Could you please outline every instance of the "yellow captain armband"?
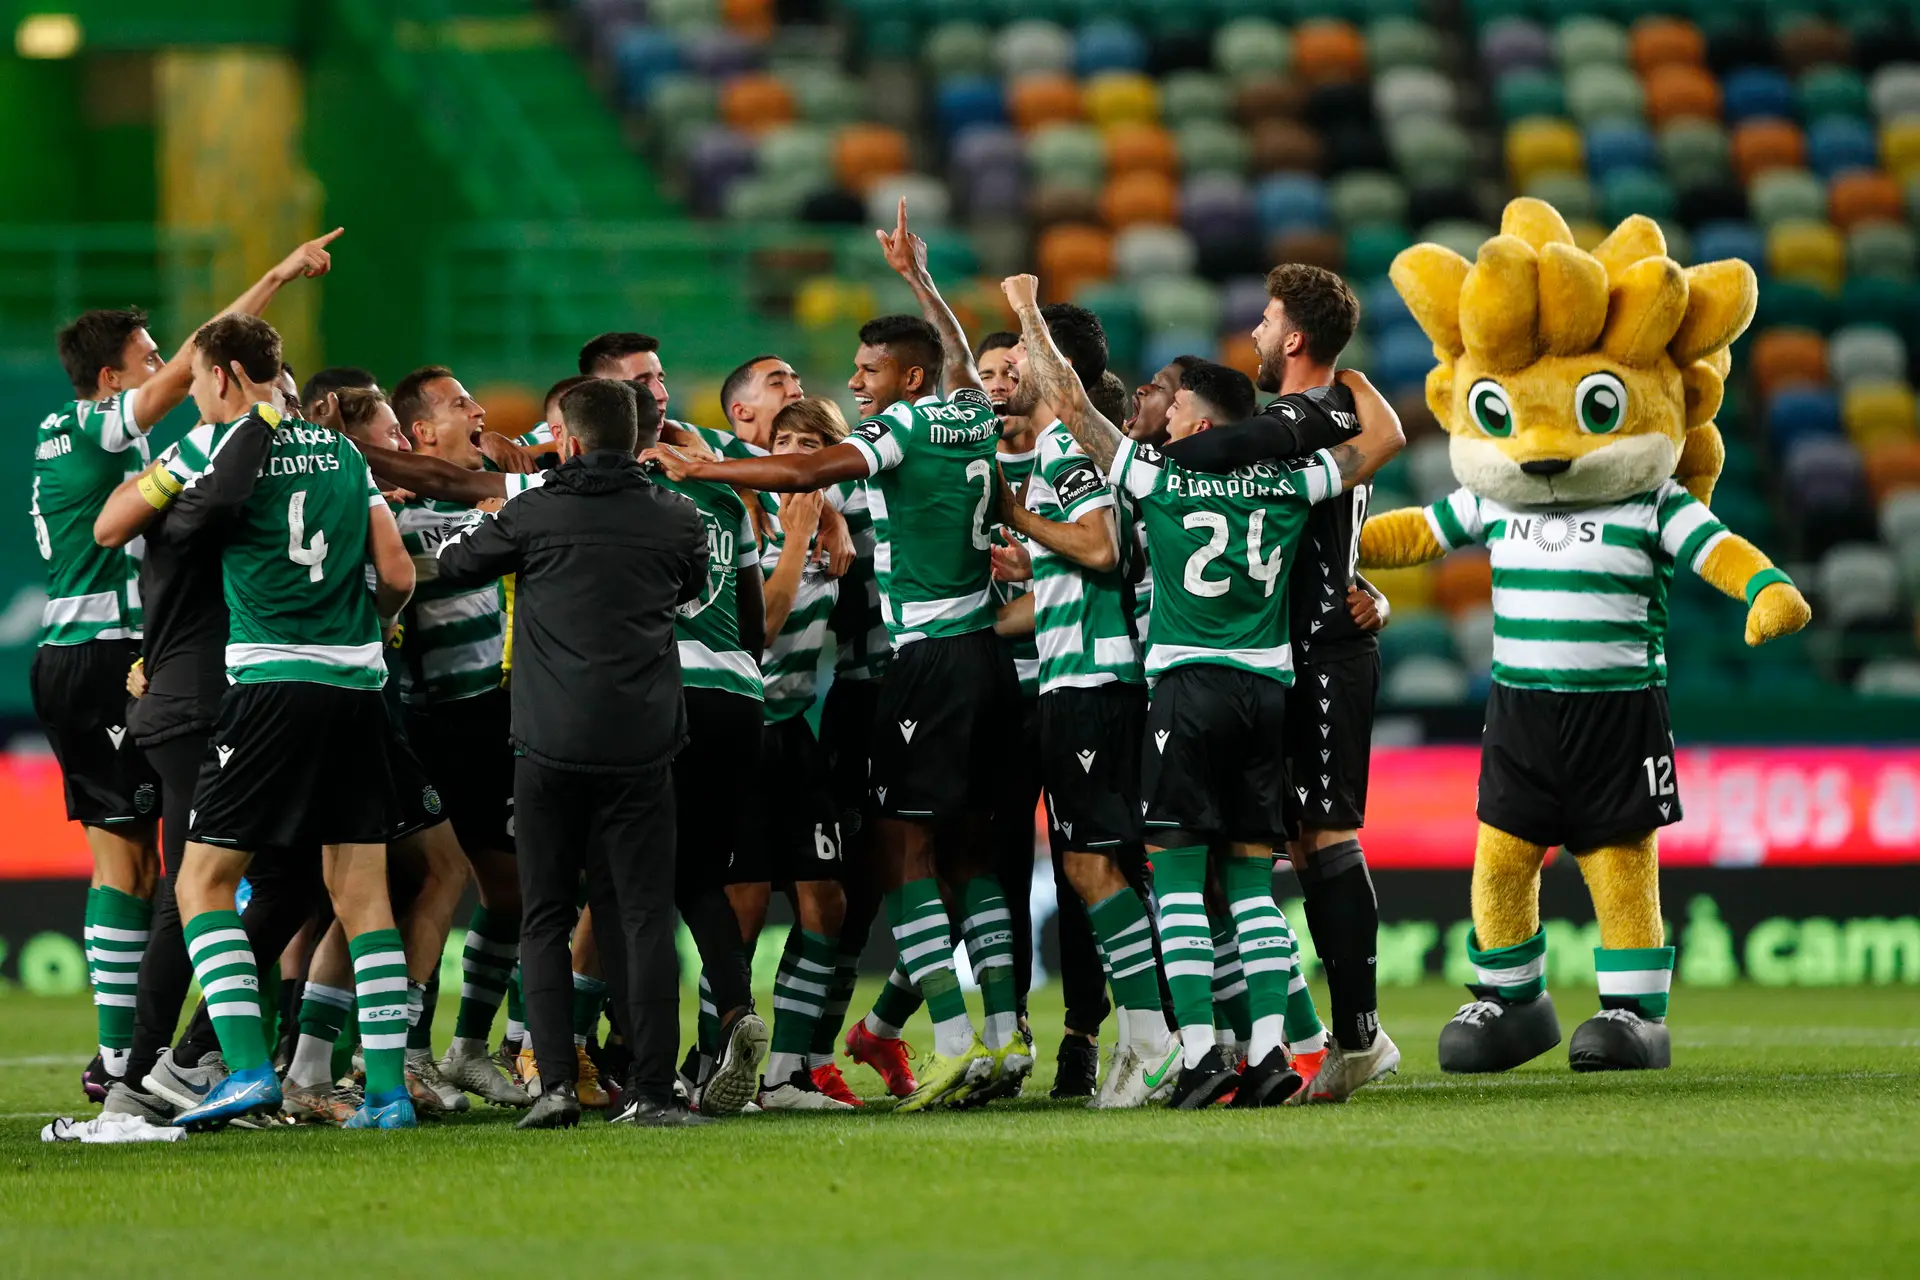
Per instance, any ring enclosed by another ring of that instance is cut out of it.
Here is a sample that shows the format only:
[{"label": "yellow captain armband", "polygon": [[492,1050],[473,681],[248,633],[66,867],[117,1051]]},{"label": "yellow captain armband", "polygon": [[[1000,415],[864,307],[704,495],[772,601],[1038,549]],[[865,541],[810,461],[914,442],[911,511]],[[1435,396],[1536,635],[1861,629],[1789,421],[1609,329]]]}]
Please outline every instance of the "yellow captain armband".
[{"label": "yellow captain armband", "polygon": [[143,498],[156,510],[165,510],[183,490],[184,484],[167,470],[164,459],[152,463],[138,478],[136,488]]},{"label": "yellow captain armband", "polygon": [[270,426],[275,427],[281,425],[282,415],[274,406],[267,402],[256,402],[252,409],[253,413]]}]

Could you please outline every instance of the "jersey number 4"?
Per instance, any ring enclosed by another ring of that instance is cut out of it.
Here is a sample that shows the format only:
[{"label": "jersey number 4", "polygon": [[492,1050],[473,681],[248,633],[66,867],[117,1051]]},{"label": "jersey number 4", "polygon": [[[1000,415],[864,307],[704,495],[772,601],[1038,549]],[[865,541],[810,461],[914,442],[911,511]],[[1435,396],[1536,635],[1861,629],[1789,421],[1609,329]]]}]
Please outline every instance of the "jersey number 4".
[{"label": "jersey number 4", "polygon": [[301,491],[293,494],[289,501],[287,516],[289,535],[288,557],[293,563],[308,567],[309,582],[321,582],[324,577],[324,564],[328,548],[323,530],[316,529],[310,543],[306,539],[304,507],[308,493]]},{"label": "jersey number 4", "polygon": [[[1210,532],[1209,541],[1188,558],[1183,575],[1183,586],[1190,595],[1209,598],[1226,595],[1232,586],[1229,578],[1207,578],[1204,573],[1210,564],[1227,552],[1232,532],[1231,520],[1225,512],[1194,511],[1186,514],[1182,522],[1186,529],[1204,529]],[[1245,547],[1248,571],[1253,580],[1262,584],[1265,596],[1271,597],[1282,574],[1284,547],[1276,547],[1270,554],[1262,554],[1265,510],[1257,509],[1250,513],[1246,530]]]}]

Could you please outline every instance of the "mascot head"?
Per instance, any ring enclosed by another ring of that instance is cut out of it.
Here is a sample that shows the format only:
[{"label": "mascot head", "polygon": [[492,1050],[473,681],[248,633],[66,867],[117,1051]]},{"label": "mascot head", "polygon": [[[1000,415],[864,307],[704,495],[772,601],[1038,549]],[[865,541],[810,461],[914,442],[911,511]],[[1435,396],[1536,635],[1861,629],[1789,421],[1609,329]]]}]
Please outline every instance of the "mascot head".
[{"label": "mascot head", "polygon": [[1755,273],[1747,263],[1732,259],[1683,269],[1669,257],[1658,225],[1644,216],[1630,216],[1589,253],[1579,248],[1561,215],[1540,200],[1520,197],[1506,206],[1500,234],[1486,241],[1473,264],[1446,247],[1423,242],[1400,253],[1390,277],[1434,347],[1437,364],[1426,380],[1427,403],[1450,435],[1452,468],[1460,483],[1476,494],[1510,504],[1599,503],[1644,492],[1677,475],[1705,500],[1724,457],[1712,419],[1721,404],[1731,345],[1751,321],[1758,299]]}]

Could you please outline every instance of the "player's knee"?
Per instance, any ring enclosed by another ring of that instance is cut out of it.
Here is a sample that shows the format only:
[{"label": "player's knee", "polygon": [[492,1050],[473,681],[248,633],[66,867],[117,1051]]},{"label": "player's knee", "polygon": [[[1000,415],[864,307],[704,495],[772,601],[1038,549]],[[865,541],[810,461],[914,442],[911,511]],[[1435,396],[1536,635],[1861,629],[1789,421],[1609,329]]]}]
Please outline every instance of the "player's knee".
[{"label": "player's knee", "polygon": [[1304,865],[1296,864],[1302,883],[1319,882],[1331,880],[1366,865],[1362,847],[1358,839],[1352,837],[1318,847],[1304,861]]},{"label": "player's knee", "polygon": [[1063,866],[1067,879],[1083,902],[1092,905],[1106,900],[1127,887],[1127,882],[1116,861],[1107,855],[1083,851],[1067,851],[1063,857]]}]

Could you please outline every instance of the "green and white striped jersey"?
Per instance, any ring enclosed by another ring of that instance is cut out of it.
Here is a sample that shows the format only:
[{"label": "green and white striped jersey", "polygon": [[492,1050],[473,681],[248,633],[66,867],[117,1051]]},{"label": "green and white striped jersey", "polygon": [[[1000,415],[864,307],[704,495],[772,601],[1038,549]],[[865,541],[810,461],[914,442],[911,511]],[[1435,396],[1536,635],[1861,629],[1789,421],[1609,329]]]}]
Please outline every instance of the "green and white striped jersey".
[{"label": "green and white striped jersey", "polygon": [[1138,580],[1133,583],[1134,601],[1132,611],[1136,636],[1142,637],[1146,634],[1154,596],[1153,566],[1147,552],[1147,539],[1144,519],[1139,516],[1136,509],[1130,519],[1131,554],[1137,557],[1140,568]]},{"label": "green and white striped jersey", "polygon": [[1206,664],[1236,667],[1292,685],[1293,675],[1285,585],[1291,551],[1298,545],[1311,505],[1341,493],[1343,485],[1331,453],[1323,450],[1297,469],[1262,463],[1223,476],[1186,471],[1150,445],[1129,439],[1119,448],[1110,471],[1111,482],[1140,501],[1150,557],[1158,570],[1144,663],[1150,682],[1181,665]]},{"label": "green and white striped jersey", "polygon": [[552,426],[543,420],[527,432],[514,438],[514,442],[524,447],[534,448],[553,444],[554,439]]},{"label": "green and white striped jersey", "polygon": [[758,700],[763,699],[763,682],[756,655],[743,650],[739,637],[738,596],[739,574],[758,567],[759,555],[754,530],[743,502],[730,486],[716,482],[688,480],[676,483],[657,471],[649,477],[661,487],[680,494],[695,505],[707,534],[709,555],[708,580],[700,595],[680,606],[675,625],[683,684],[687,688],[717,689]]},{"label": "green and white striped jersey", "polygon": [[839,600],[829,625],[835,636],[835,679],[850,681],[882,679],[892,652],[875,567],[876,536],[867,481],[844,482],[829,491],[840,499],[838,509],[846,520],[855,551],[855,562],[839,582]]},{"label": "green and white striped jersey", "polygon": [[135,420],[136,389],[96,401],[74,400],[43,419],[37,427],[30,512],[37,546],[47,565],[47,588],[39,644],[72,645],[100,639],[139,639],[143,633],[137,574],[144,543],[136,538],[124,548],[103,548],[94,541],[93,523],[115,488],[128,477],[139,473],[149,461],[148,441]]},{"label": "green and white striped jersey", "polygon": [[231,617],[227,662],[229,680],[239,683],[297,681],[376,691],[383,686],[386,672],[373,598],[367,586],[368,509],[385,504],[360,453],[345,436],[304,420],[283,417],[275,428],[269,453],[253,493],[237,515],[223,553],[225,591]]},{"label": "green and white striped jersey", "polygon": [[[1040,691],[1040,656],[1036,633],[1005,637],[1003,642],[1013,660],[1023,699],[1037,697]],[[1018,453],[998,452],[996,456],[999,467],[1009,487],[1017,498],[1023,497],[1033,473],[1038,452],[1037,447]],[[1033,582],[1001,582],[996,580],[992,584],[995,606],[1003,606],[1033,590]],[[1004,526],[994,526],[993,535],[995,545],[1008,545],[1013,541],[1028,547],[1027,541]]]},{"label": "green and white striped jersey", "polygon": [[[1033,541],[1028,547],[1032,556],[1041,693],[1069,687],[1088,688],[1115,682],[1140,683],[1143,678],[1142,658],[1133,625],[1131,591],[1126,579],[1125,559],[1113,570],[1103,573],[1089,570]],[[1057,421],[1039,435],[1037,464],[1025,492],[1025,509],[1053,522],[1071,523],[1092,512],[1116,508],[1116,495],[1065,427]]]},{"label": "green and white striped jersey", "polygon": [[[753,459],[767,456],[768,451],[746,442],[733,432],[698,426],[670,419],[666,424],[694,434],[719,456],[726,459]],[[779,504],[777,495],[760,492],[754,494],[764,512],[771,518],[777,520]]]},{"label": "green and white striped jersey", "polygon": [[929,396],[912,403],[898,402],[860,424],[847,440],[865,456],[868,470],[867,490],[876,533],[875,565],[884,615],[894,649],[924,638],[963,635],[991,628],[996,621],[991,586],[989,512],[995,492],[992,468],[1001,425],[984,393],[976,388],[960,388],[947,397]]},{"label": "green and white striped jersey", "polygon": [[[811,707],[817,694],[820,660],[838,596],[839,583],[827,575],[825,567],[809,561],[801,571],[792,607],[778,634],[771,638],[761,663],[765,692],[764,721],[771,724],[805,714]],[[770,523],[771,535],[760,564],[765,579],[771,579],[787,551],[785,531],[777,519]],[[844,488],[837,486],[826,491],[826,502],[839,511],[845,503]],[[807,555],[812,546],[795,548],[793,554]]]},{"label": "green and white striped jersey", "polygon": [[1461,489],[1425,510],[1435,537],[1449,550],[1480,543],[1489,547],[1493,582],[1494,641],[1492,679],[1510,687],[1571,692],[1648,688],[1666,682],[1664,643],[1674,565],[1682,563],[1695,572],[1728,530],[1678,483],[1669,479],[1655,490],[1607,504],[1573,507],[1512,507]]},{"label": "green and white striped jersey", "polygon": [[457,591],[438,583],[438,548],[470,521],[474,511],[460,504],[429,499],[415,499],[393,507],[395,520],[416,572],[416,587],[405,614],[403,656],[414,677],[416,696],[431,706],[485,693],[501,686],[506,623],[505,594],[501,580]]}]

